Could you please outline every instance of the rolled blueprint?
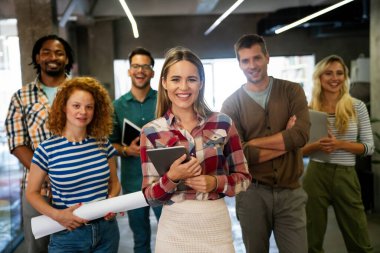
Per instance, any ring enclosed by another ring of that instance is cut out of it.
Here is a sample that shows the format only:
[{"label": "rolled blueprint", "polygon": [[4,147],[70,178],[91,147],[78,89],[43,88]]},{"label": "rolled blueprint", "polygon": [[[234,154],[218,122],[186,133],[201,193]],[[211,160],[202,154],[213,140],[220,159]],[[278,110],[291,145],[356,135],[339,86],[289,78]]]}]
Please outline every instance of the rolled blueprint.
[{"label": "rolled blueprint", "polygon": [[[143,207],[148,205],[142,192],[140,191],[100,201],[87,204],[81,206],[73,212],[76,216],[80,217],[87,220],[92,220],[100,218],[111,212],[116,213],[122,212],[134,209]],[[32,232],[36,239],[67,229],[56,221],[45,215],[40,215],[42,216],[35,217],[31,219]]]}]

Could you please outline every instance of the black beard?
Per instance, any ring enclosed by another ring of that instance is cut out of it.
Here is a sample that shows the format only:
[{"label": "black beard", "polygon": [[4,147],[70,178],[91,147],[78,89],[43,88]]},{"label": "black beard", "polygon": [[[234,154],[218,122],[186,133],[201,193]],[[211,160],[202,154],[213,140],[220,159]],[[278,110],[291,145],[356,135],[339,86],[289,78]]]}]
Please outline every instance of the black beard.
[{"label": "black beard", "polygon": [[44,72],[49,76],[54,77],[62,76],[60,75],[64,74],[64,70],[48,70]]}]

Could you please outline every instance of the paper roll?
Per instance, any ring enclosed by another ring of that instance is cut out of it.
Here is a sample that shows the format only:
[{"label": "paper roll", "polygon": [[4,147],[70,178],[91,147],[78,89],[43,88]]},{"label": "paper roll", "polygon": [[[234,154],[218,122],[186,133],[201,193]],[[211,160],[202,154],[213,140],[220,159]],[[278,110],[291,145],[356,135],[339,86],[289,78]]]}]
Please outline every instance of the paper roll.
[{"label": "paper roll", "polygon": [[[117,197],[111,198],[104,200],[83,205],[74,211],[73,213],[77,216],[87,220],[92,220],[100,218],[111,212],[116,213],[123,212],[134,209],[140,208],[148,205],[142,192],[140,191],[129,194],[123,195]],[[37,217],[32,218],[31,221],[32,231],[36,239],[61,231],[66,229],[66,228],[54,220],[49,217],[45,215],[42,215]]]}]

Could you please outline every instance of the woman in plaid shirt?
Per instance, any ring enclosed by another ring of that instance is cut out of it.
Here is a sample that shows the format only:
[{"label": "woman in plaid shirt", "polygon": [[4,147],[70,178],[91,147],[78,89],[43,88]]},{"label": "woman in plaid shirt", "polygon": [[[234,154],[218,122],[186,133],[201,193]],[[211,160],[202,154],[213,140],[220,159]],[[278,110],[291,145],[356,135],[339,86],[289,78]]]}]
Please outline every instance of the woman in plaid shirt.
[{"label": "woman in plaid shirt", "polygon": [[[233,196],[247,189],[251,181],[251,176],[248,171],[247,163],[242,150],[239,136],[231,119],[225,114],[213,112],[208,108],[204,100],[205,80],[204,68],[199,58],[187,48],[177,47],[168,51],[161,75],[158,91],[158,99],[156,111],[157,119],[144,126],[140,138],[143,179],[143,192],[150,206],[164,205],[158,228],[156,243],[156,252],[234,252],[231,230],[231,224],[227,208],[223,196]],[[159,176],[158,172],[147,156],[147,150],[172,146],[185,146],[191,155],[191,159],[186,161],[186,154],[176,160],[165,174]]]}]

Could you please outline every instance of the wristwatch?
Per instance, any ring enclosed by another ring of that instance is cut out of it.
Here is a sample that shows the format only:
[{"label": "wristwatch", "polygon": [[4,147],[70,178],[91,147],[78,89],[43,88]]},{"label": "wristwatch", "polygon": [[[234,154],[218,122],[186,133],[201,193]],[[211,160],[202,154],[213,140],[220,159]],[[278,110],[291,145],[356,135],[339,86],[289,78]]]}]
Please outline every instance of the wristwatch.
[{"label": "wristwatch", "polygon": [[128,146],[123,146],[122,149],[122,155],[125,157],[129,156],[128,155],[126,151]]}]

